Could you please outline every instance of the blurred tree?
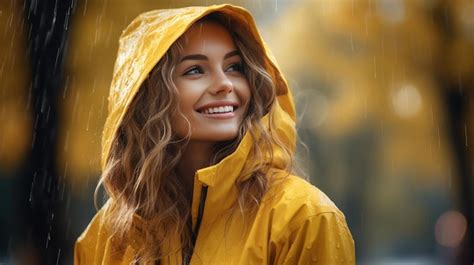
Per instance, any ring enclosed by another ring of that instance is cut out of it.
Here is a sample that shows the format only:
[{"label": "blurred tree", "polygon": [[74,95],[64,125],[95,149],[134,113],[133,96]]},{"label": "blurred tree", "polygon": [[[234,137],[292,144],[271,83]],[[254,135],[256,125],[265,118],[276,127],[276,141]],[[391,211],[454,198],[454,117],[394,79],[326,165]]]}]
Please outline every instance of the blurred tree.
[{"label": "blurred tree", "polygon": [[[55,148],[57,141],[56,135],[58,126],[56,96],[62,88],[63,58],[67,47],[66,42],[70,18],[74,5],[74,1],[31,1],[23,2],[21,16],[28,32],[28,48],[22,51],[23,45],[18,45],[19,51],[27,55],[29,64],[26,68],[31,77],[23,80],[31,80],[28,90],[28,101],[22,107],[30,117],[32,132],[31,148],[20,160],[21,168],[15,177],[18,183],[13,194],[13,200],[17,210],[12,219],[16,222],[9,232],[13,239],[11,244],[12,256],[12,263],[19,264],[51,264],[59,261],[63,239],[61,231],[62,220],[58,200],[58,188],[61,181],[58,177],[55,159],[56,155]],[[19,87],[19,95],[26,92]]]},{"label": "blurred tree", "polygon": [[443,85],[443,95],[449,117],[449,128],[450,138],[456,160],[456,166],[455,173],[459,176],[458,187],[458,202],[461,212],[466,216],[468,227],[462,244],[462,248],[458,256],[458,261],[463,264],[470,264],[474,263],[474,218],[474,152],[468,141],[473,138],[474,118],[472,108],[474,101],[474,20],[472,16],[474,12],[474,2],[466,0],[444,1],[437,7],[436,17],[440,27],[443,31],[445,53],[438,64],[437,73],[440,81]]}]

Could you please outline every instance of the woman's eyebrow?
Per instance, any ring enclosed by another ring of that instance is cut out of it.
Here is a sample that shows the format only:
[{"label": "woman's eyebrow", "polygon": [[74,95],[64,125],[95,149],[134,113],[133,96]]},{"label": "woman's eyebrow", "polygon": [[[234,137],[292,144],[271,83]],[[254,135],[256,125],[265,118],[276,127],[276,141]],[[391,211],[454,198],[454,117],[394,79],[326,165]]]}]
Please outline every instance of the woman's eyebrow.
[{"label": "woman's eyebrow", "polygon": [[[181,58],[180,62],[182,62],[186,60],[208,60],[208,57],[204,55],[200,54],[190,54],[192,55],[187,55]],[[230,58],[230,57],[238,55],[239,56],[241,55],[239,51],[235,50],[228,53],[224,56],[224,59]]]}]

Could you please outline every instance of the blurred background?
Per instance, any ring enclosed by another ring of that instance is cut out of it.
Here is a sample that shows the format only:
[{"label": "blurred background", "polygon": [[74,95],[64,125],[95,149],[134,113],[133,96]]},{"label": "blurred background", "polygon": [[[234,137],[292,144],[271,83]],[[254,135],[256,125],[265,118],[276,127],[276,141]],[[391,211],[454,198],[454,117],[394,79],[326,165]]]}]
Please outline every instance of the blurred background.
[{"label": "blurred background", "polygon": [[[312,182],[327,194],[345,214],[356,244],[357,264],[473,264],[474,130],[474,0],[241,0],[226,2],[243,6],[252,12],[265,39],[271,48],[295,95],[299,117],[299,160]],[[93,191],[100,175],[100,136],[107,113],[107,96],[120,33],[138,13],[153,9],[216,4],[224,1],[120,0],[0,0],[0,264],[72,264],[73,244],[95,213]]]}]

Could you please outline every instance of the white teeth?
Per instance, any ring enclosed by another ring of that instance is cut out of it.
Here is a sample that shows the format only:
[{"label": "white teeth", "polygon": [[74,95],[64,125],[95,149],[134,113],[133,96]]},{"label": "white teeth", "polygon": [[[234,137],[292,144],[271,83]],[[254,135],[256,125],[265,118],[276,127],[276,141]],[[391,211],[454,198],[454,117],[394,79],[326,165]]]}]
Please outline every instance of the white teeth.
[{"label": "white teeth", "polygon": [[218,107],[211,107],[202,111],[202,113],[206,114],[223,113],[232,112],[234,111],[234,107],[232,106],[222,106]]}]

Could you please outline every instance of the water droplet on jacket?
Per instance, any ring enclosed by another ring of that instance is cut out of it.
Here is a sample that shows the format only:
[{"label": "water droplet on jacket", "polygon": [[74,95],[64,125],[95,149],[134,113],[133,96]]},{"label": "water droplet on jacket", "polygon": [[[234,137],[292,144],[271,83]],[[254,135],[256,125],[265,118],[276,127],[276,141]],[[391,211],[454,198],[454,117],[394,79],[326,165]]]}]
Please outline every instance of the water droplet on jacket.
[{"label": "water droplet on jacket", "polygon": [[337,243],[336,246],[337,249],[341,249],[339,248],[341,247],[339,243]]}]

